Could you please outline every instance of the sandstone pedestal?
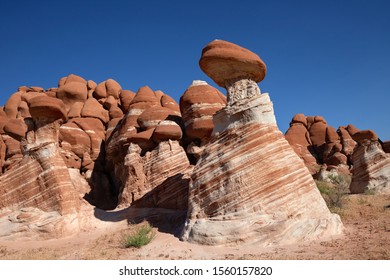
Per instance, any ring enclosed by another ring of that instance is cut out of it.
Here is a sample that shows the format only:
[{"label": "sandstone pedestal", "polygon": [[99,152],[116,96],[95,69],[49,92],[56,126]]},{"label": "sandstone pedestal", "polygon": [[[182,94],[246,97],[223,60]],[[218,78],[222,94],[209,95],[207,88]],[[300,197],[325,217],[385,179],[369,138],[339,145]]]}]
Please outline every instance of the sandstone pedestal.
[{"label": "sandstone pedestal", "polygon": [[[263,71],[266,67],[244,67],[240,68],[240,77],[221,77],[219,72],[215,75],[208,73],[209,69],[217,69],[216,64],[207,68],[202,60],[203,56],[215,46],[218,50],[218,57],[224,57],[222,43],[214,44],[215,40],[204,49],[200,64],[207,74],[213,78],[217,75],[219,84],[224,82],[228,96],[228,105],[216,113],[213,118],[215,126],[210,141],[205,147],[192,173],[189,195],[189,207],[187,220],[181,238],[186,241],[210,245],[215,245],[242,242],[259,242],[264,246],[275,244],[287,244],[299,241],[320,238],[342,233],[342,226],[339,216],[330,213],[303,161],[297,156],[277,127],[272,104],[267,94],[261,94],[254,77],[260,79],[264,76],[260,73],[250,73],[244,76],[245,71]],[[222,64],[221,69],[228,67],[234,68],[235,63],[228,59],[212,60],[209,56],[209,61]],[[234,47],[230,42],[226,57],[234,56]],[[237,51],[242,53],[242,48],[237,46]],[[263,63],[256,60],[255,65]],[[236,67],[241,67],[242,63],[238,63]],[[240,55],[235,60],[241,60]]]}]

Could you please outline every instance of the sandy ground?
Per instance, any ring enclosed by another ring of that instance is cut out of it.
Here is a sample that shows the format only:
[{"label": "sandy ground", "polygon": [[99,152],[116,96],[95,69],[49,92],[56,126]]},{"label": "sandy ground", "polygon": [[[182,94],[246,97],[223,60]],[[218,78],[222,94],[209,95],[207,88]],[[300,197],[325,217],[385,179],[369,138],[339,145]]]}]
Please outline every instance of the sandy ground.
[{"label": "sandy ground", "polygon": [[114,222],[108,229],[100,229],[90,232],[81,232],[75,236],[56,240],[42,241],[0,241],[0,259],[143,259],[204,259],[208,260],[217,259],[275,259],[282,260],[291,259],[295,260],[306,259],[390,259],[390,195],[346,195],[344,199],[342,208],[335,211],[340,215],[345,227],[345,234],[326,241],[316,241],[286,246],[265,247],[249,245],[238,245],[227,247],[202,246],[183,242],[176,237],[180,230],[179,226],[182,221],[182,214],[168,216],[161,226],[155,227],[156,235],[152,242],[142,248],[124,248],[121,242],[123,236],[135,227],[124,220]]}]

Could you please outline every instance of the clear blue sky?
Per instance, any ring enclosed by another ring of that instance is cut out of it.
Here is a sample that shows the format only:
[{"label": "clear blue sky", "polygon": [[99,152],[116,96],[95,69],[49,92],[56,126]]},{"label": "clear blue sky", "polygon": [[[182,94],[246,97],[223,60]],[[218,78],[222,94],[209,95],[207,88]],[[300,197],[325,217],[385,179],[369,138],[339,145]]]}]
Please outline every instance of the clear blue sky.
[{"label": "clear blue sky", "polygon": [[55,87],[59,78],[74,73],[97,82],[112,78],[118,81],[124,89],[137,90],[140,86],[148,85],[155,90],[160,89],[178,100],[193,79],[205,80],[210,84],[217,87],[199,68],[198,63],[202,48],[213,39],[223,39],[241,45],[260,55],[269,68],[264,81],[259,84],[262,92],[269,92],[272,100],[280,129],[285,132],[293,115],[299,113],[324,116],[330,125],[336,126],[352,123],[361,129],[374,129],[382,140],[390,140],[390,1],[346,1],[338,0],[316,1],[244,1],[214,1],[210,0],[184,1],[77,1],[73,0],[61,1],[0,1],[0,104],[4,104],[7,98],[21,85],[49,87]]}]

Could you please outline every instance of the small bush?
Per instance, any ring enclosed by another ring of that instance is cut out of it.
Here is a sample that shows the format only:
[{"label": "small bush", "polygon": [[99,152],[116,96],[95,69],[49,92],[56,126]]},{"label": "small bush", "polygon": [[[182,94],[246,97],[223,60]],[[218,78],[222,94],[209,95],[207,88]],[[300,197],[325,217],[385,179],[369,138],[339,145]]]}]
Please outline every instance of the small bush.
[{"label": "small bush", "polygon": [[150,243],[155,236],[155,232],[154,232],[152,227],[147,223],[141,225],[135,229],[135,230],[130,233],[123,235],[122,240],[122,244],[125,248],[134,247],[139,248]]},{"label": "small bush", "polygon": [[345,194],[349,193],[349,186],[351,179],[349,176],[345,175],[332,174],[328,176],[328,182],[324,181],[320,181],[316,180],[316,183],[319,190],[327,204],[329,208],[332,212],[338,212],[338,209],[342,208],[343,200]]}]

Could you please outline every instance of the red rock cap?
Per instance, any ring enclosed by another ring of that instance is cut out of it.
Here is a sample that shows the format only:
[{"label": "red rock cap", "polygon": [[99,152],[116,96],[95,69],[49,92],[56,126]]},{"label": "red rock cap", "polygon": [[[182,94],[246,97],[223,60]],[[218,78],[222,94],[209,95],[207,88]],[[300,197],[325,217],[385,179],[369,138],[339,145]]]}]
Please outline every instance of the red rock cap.
[{"label": "red rock cap", "polygon": [[213,79],[215,83],[222,87],[225,87],[225,82],[231,80],[242,78],[248,78],[256,82],[260,82],[264,79],[266,72],[266,66],[259,56],[249,50],[229,42],[221,40],[214,40],[203,49],[201,58],[199,62],[200,67],[209,77]]},{"label": "red rock cap", "polygon": [[352,135],[353,140],[359,143],[361,143],[365,140],[377,141],[378,140],[378,136],[377,135],[374,131],[370,130],[362,130],[357,132]]},{"label": "red rock cap", "polygon": [[60,99],[52,98],[47,96],[41,95],[43,96],[38,96],[33,98],[28,101],[30,113],[33,118],[45,117],[49,119],[66,119],[66,109],[64,103]]}]

